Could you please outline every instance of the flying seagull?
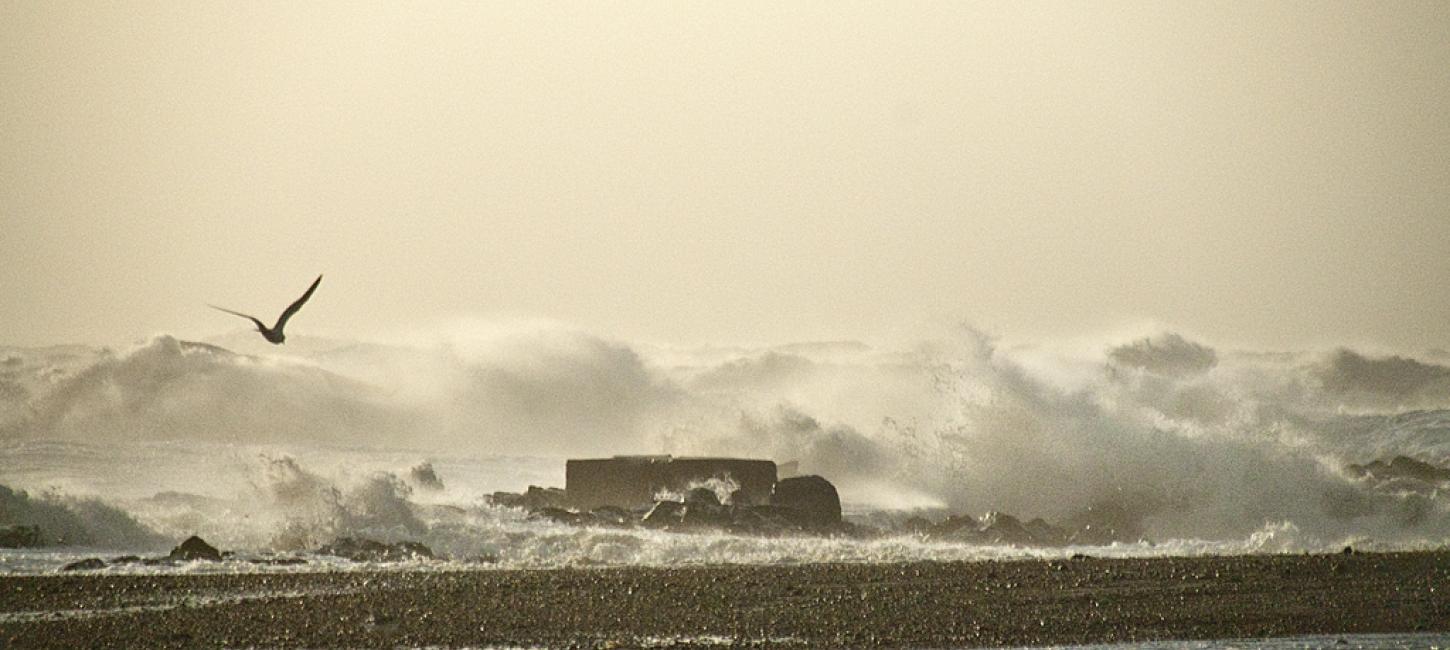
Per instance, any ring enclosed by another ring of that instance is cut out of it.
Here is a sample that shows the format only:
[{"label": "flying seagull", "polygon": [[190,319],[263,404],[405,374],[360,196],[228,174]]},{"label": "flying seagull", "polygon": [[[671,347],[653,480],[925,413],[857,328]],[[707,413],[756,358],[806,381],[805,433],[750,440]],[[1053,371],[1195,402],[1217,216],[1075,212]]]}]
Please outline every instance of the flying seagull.
[{"label": "flying seagull", "polygon": [[260,320],[250,315],[213,305],[207,305],[215,309],[251,320],[256,326],[258,331],[268,341],[274,344],[283,344],[286,338],[283,330],[287,322],[303,305],[311,296],[320,283],[323,275],[319,275],[303,295],[287,307],[279,317],[275,325],[269,328]]}]

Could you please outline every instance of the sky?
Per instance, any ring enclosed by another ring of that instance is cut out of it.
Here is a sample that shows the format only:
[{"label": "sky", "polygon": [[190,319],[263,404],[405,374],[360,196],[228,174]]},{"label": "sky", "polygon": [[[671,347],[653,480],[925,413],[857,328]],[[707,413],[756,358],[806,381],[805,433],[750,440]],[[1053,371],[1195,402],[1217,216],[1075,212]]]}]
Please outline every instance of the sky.
[{"label": "sky", "polygon": [[1450,347],[1450,7],[1445,2],[433,2],[0,2],[0,344],[125,343],[160,334],[202,339],[244,324],[204,305],[211,302],[271,319],[320,272],[327,277],[288,335],[382,336],[469,319],[553,319],[611,337],[687,344],[880,338],[922,322],[965,322],[1006,335],[1055,338],[1155,322],[1218,342],[1275,349],[1366,343],[1409,351]]}]

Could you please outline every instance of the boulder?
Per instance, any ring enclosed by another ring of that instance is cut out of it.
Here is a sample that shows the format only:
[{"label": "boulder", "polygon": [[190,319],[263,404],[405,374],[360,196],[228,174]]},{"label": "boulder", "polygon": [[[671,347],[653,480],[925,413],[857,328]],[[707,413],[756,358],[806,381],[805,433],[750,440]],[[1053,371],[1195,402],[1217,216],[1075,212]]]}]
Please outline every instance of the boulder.
[{"label": "boulder", "polygon": [[107,564],[99,558],[88,558],[82,560],[70,563],[62,567],[62,571],[95,570],[104,568]]},{"label": "boulder", "polygon": [[840,500],[837,490],[828,480],[815,475],[786,478],[777,482],[771,500],[771,505],[787,507],[799,511],[803,521],[811,527],[829,527],[839,525],[842,521]]},{"label": "boulder", "polygon": [[185,561],[197,560],[212,561],[219,561],[223,558],[221,552],[197,536],[192,535],[170,552],[168,558],[172,560]]}]

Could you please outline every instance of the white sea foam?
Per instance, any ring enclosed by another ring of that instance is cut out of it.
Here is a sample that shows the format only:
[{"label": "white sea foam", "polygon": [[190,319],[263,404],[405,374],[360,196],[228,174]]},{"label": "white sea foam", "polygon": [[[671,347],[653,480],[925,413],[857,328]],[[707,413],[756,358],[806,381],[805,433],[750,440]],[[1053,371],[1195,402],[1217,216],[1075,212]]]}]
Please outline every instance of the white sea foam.
[{"label": "white sea foam", "polygon": [[[1170,333],[1088,347],[1000,342],[967,328],[897,347],[845,343],[697,349],[631,345],[561,328],[515,328],[443,336],[423,344],[320,343],[253,355],[162,337],[122,352],[78,348],[4,349],[0,385],[0,481],[30,521],[7,509],[0,524],[36,523],[115,554],[153,550],[195,533],[220,547],[255,554],[311,549],[340,534],[422,542],[456,560],[515,566],[972,559],[1068,553],[1139,555],[1332,550],[1347,543],[1370,548],[1439,548],[1450,538],[1450,505],[1439,482],[1363,478],[1346,467],[1402,455],[1450,467],[1450,368],[1414,358],[1344,350],[1268,354],[1226,350]],[[618,453],[712,454],[799,461],[800,471],[830,477],[857,521],[884,525],[912,514],[1003,512],[1060,523],[1108,509],[1152,542],[1091,549],[1016,549],[927,542],[908,536],[861,539],[747,538],[734,536],[568,528],[483,504],[489,492],[563,483],[564,457]],[[64,551],[0,552],[5,570],[58,566]]]}]

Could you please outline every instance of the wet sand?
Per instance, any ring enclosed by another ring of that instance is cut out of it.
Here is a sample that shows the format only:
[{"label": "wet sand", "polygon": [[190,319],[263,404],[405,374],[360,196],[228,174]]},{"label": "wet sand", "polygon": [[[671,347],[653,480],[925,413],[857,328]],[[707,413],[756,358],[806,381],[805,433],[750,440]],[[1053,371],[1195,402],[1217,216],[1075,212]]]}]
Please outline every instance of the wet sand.
[{"label": "wet sand", "polygon": [[1239,557],[781,566],[725,566],[686,568],[587,568],[551,570],[383,571],[294,574],[113,576],[65,574],[0,578],[0,647],[315,647],[468,646],[624,647],[717,644],[819,647],[965,647],[1393,632],[1450,631],[1450,552],[1425,553]]}]

